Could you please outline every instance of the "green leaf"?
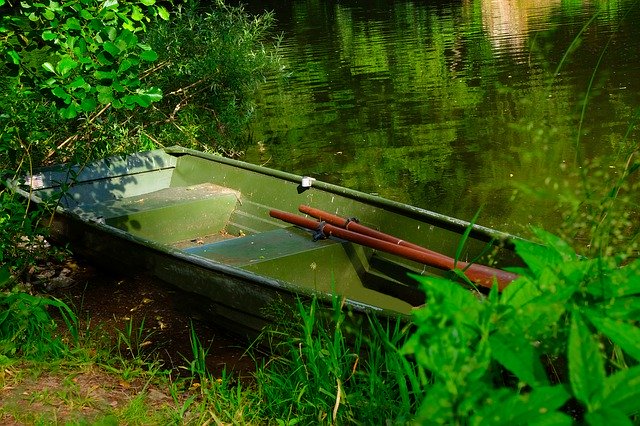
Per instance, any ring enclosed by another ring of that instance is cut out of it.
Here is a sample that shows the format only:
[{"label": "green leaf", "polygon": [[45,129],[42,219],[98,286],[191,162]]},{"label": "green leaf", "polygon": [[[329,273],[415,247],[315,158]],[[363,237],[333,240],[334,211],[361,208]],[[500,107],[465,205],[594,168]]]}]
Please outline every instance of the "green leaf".
[{"label": "green leaf", "polygon": [[633,426],[633,424],[626,415],[618,410],[604,407],[595,411],[586,413],[584,419],[586,424],[590,426]]},{"label": "green leaf", "polygon": [[91,97],[86,97],[81,101],[80,106],[80,110],[84,112],[90,112],[96,109],[97,103],[95,99]]},{"label": "green leaf", "polygon": [[52,94],[57,97],[61,99],[66,103],[69,104],[71,101],[71,97],[62,87],[58,86],[52,90]]},{"label": "green leaf", "polygon": [[57,34],[49,30],[45,30],[47,31],[43,31],[42,35],[42,39],[45,41],[49,41],[54,40],[59,36]]},{"label": "green leaf", "polygon": [[60,109],[60,114],[63,118],[67,119],[71,119],[76,117],[78,114],[77,103],[74,102],[71,104],[66,108],[64,108]]},{"label": "green leaf", "polygon": [[122,50],[126,50],[130,48],[135,46],[138,42],[138,38],[132,31],[128,30],[123,30],[121,34],[116,38],[115,42],[118,47]]},{"label": "green leaf", "polygon": [[82,76],[78,76],[70,83],[67,86],[74,89],[81,88],[83,88],[87,90],[90,88],[90,85],[86,82]]},{"label": "green leaf", "polygon": [[117,72],[120,76],[122,74],[133,67],[138,65],[139,61],[135,58],[129,57],[131,58],[126,58],[121,62]]},{"label": "green leaf", "polygon": [[544,386],[524,394],[518,394],[504,391],[479,409],[471,419],[470,424],[479,426],[487,424],[494,425],[540,425],[550,424],[559,425],[571,425],[573,421],[570,417],[556,411],[568,400],[570,396],[563,386]]},{"label": "green leaf", "polygon": [[107,58],[104,52],[100,52],[96,57],[99,64],[104,66],[108,66],[114,64],[112,63],[114,62]]},{"label": "green leaf", "polygon": [[121,50],[116,44],[110,41],[103,43],[103,49],[114,57],[116,57],[120,54]]},{"label": "green leaf", "polygon": [[141,8],[138,6],[135,5],[132,7],[131,18],[132,19],[136,21],[140,21],[145,17],[143,13]]},{"label": "green leaf", "polygon": [[155,4],[155,0],[141,0],[141,3],[146,6],[151,6]]},{"label": "green leaf", "polygon": [[614,295],[618,297],[622,296],[635,295],[640,294],[640,260],[637,260],[621,268],[615,269],[611,272],[610,277],[614,291]]},{"label": "green leaf", "polygon": [[145,50],[140,54],[140,58],[145,61],[152,62],[157,60],[158,59],[158,55],[155,51],[151,50]]},{"label": "green leaf", "polygon": [[603,396],[601,406],[613,408],[629,415],[640,412],[640,366],[636,366],[632,368],[621,370],[610,376],[605,380]]},{"label": "green leaf", "polygon": [[105,105],[110,103],[114,100],[113,95],[111,92],[104,92],[98,94],[97,99],[99,103]]},{"label": "green leaf", "polygon": [[45,10],[43,14],[44,18],[50,21],[54,19],[55,17],[55,13],[52,11],[48,9],[46,10]]},{"label": "green leaf", "polygon": [[73,17],[72,17],[68,19],[67,20],[65,24],[68,29],[80,31],[82,28],[80,22],[77,18]]},{"label": "green leaf", "polygon": [[117,7],[119,3],[117,0],[106,0],[103,5],[103,6],[105,9]]},{"label": "green leaf", "polygon": [[87,21],[94,19],[94,17],[89,11],[85,9],[81,9],[80,13],[80,17],[83,19]]},{"label": "green leaf", "polygon": [[156,102],[162,99],[163,95],[161,89],[154,87],[144,90],[139,90],[139,93],[147,97],[150,101],[151,102]]},{"label": "green leaf", "polygon": [[636,325],[606,317],[593,310],[588,310],[585,313],[590,322],[602,333],[610,339],[624,351],[636,360],[640,362],[640,329]]},{"label": "green leaf", "polygon": [[3,288],[7,286],[11,280],[12,279],[11,275],[7,266],[3,266],[0,270],[0,288]]},{"label": "green leaf", "polygon": [[7,53],[8,55],[11,59],[13,64],[15,65],[19,65],[21,61],[19,54],[14,50],[9,50]]},{"label": "green leaf", "polygon": [[56,65],[56,69],[59,74],[63,76],[67,76],[70,72],[78,66],[78,62],[67,56],[64,56]]},{"label": "green leaf", "polygon": [[615,320],[635,320],[640,318],[640,298],[635,296],[628,296],[630,297],[615,298],[607,300],[599,304],[593,304],[593,310],[595,311],[606,312],[606,316],[610,319]]},{"label": "green leaf", "polygon": [[605,376],[603,357],[599,347],[598,341],[589,329],[578,312],[574,311],[571,318],[568,346],[567,350],[570,385],[576,398],[582,402],[592,411],[596,402],[600,400],[603,391]]},{"label": "green leaf", "polygon": [[166,20],[164,21],[169,20],[170,15],[166,8],[163,6],[158,6],[157,11],[158,9],[158,15],[159,15],[161,19]]},{"label": "green leaf", "polygon": [[98,71],[100,70],[93,72],[94,77],[99,80],[108,80],[113,79],[117,77],[116,73],[112,71]]},{"label": "green leaf", "polygon": [[540,355],[533,345],[522,336],[513,334],[494,333],[489,338],[493,358],[518,377],[519,380],[533,387],[543,386],[549,384],[545,371],[540,361]]}]

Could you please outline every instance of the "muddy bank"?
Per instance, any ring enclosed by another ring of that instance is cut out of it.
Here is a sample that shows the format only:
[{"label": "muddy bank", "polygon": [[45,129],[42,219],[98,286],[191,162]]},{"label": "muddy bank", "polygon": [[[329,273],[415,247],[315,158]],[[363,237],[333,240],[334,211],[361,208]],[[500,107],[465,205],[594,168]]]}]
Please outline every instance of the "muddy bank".
[{"label": "muddy bank", "polygon": [[234,334],[209,320],[201,305],[201,298],[181,291],[155,278],[143,275],[117,273],[96,267],[82,259],[74,258],[61,265],[39,268],[34,279],[41,290],[66,302],[77,314],[83,328],[99,334],[106,334],[117,343],[118,330],[131,337],[133,350],[145,356],[156,354],[166,367],[180,372],[193,359],[190,336],[192,326],[204,348],[208,349],[207,365],[213,375],[219,375],[224,369],[238,377],[249,377],[255,368],[255,350],[250,355],[247,350],[252,342]]}]

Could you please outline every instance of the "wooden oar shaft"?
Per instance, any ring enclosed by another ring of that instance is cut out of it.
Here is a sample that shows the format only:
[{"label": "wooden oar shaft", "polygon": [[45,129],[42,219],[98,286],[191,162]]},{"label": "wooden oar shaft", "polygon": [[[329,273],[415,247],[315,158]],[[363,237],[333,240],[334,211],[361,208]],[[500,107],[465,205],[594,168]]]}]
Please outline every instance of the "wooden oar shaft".
[{"label": "wooden oar shaft", "polygon": [[[335,226],[328,223],[323,223],[293,214],[277,210],[270,210],[270,216],[307,229],[320,231],[326,237],[333,236],[378,250],[383,251],[444,270],[452,270],[456,266],[454,260],[443,255],[435,256],[426,252],[403,246]],[[503,288],[517,277],[517,275],[480,265],[471,265],[479,267],[474,269],[468,268],[464,273],[474,283],[490,288],[494,285],[494,280],[498,282],[499,290]]]},{"label": "wooden oar shaft", "polygon": [[[299,211],[309,215],[319,220],[324,221],[333,225],[362,234],[398,245],[407,247],[428,253],[435,257],[440,257],[449,261],[453,261],[453,259],[443,254],[430,250],[426,248],[398,238],[366,226],[361,224],[354,220],[345,218],[305,205],[299,205]],[[462,262],[457,263],[462,265]]]},{"label": "wooden oar shaft", "polygon": [[[500,291],[519,276],[499,269],[477,264],[471,264],[461,261],[456,261],[452,258],[442,254],[382,232],[368,227],[351,220],[305,205],[302,205],[298,207],[300,211],[318,219],[343,228],[394,244],[402,246],[428,254],[433,262],[437,259],[437,263],[443,265],[448,265],[440,269],[450,270],[457,268],[464,271],[466,276],[472,281],[478,284],[492,286],[494,276],[498,282]],[[437,267],[437,265],[431,263],[423,262]]]}]

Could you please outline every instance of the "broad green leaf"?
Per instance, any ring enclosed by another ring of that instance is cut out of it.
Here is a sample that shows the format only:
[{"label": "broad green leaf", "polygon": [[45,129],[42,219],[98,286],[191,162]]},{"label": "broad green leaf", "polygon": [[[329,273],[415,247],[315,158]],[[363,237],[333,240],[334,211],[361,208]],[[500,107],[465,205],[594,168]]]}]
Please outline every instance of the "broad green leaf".
[{"label": "broad green leaf", "polygon": [[60,109],[60,114],[63,118],[67,119],[71,119],[76,117],[78,114],[78,107],[77,103],[73,102],[66,108],[64,108]]},{"label": "broad green leaf", "polygon": [[71,99],[70,95],[61,87],[59,86],[53,89],[52,92],[53,95],[61,99],[66,103],[70,103]]},{"label": "broad green leaf", "polygon": [[42,32],[42,38],[44,41],[48,41],[55,40],[58,36],[57,34],[51,31],[47,30]]},{"label": "broad green leaf", "polygon": [[21,59],[18,53],[14,50],[9,50],[7,53],[8,55],[11,59],[13,64],[17,65],[20,64],[21,60]]},{"label": "broad green leaf", "polygon": [[165,20],[169,20],[170,15],[166,8],[163,6],[158,6],[157,11],[158,9],[158,13],[161,19]]},{"label": "broad green leaf", "polygon": [[113,79],[117,77],[116,73],[112,71],[98,71],[100,70],[93,72],[94,77],[99,80]]},{"label": "broad green leaf", "polygon": [[138,92],[148,97],[151,102],[156,102],[162,99],[163,95],[161,89],[160,89],[156,87],[153,87],[148,89],[140,91]]},{"label": "broad green leaf", "polygon": [[72,17],[68,19],[67,20],[65,24],[68,29],[80,31],[82,28],[80,22],[77,18],[73,17]]},{"label": "broad green leaf", "polygon": [[83,8],[80,12],[80,17],[88,21],[92,20],[94,17],[88,10],[84,9]]},{"label": "broad green leaf", "polygon": [[107,9],[110,8],[117,7],[119,3],[117,0],[106,0],[103,4],[103,8]]},{"label": "broad green leaf", "polygon": [[107,58],[104,52],[99,52],[96,57],[99,64],[104,66],[108,66],[114,64],[112,63],[114,62]]},{"label": "broad green leaf", "polygon": [[494,333],[489,338],[493,358],[518,377],[519,380],[533,387],[543,386],[549,384],[545,371],[540,360],[540,356],[538,352],[530,342],[520,335],[511,334]]},{"label": "broad green leaf", "polygon": [[114,100],[113,96],[111,92],[104,92],[98,94],[97,99],[99,103],[105,105],[110,103]]},{"label": "broad green leaf", "polygon": [[135,46],[138,42],[138,38],[132,31],[128,30],[123,30],[119,36],[118,36],[114,42],[121,50],[126,50],[130,48]]},{"label": "broad green leaf", "polygon": [[595,311],[606,312],[606,316],[610,319],[615,320],[635,320],[640,318],[640,297],[634,296],[628,296],[630,297],[614,298],[610,299],[598,304],[593,304],[593,310]]},{"label": "broad green leaf", "polygon": [[6,286],[11,280],[12,279],[11,275],[7,266],[3,266],[0,270],[0,288],[2,288]]},{"label": "broad green leaf", "polygon": [[155,4],[155,0],[141,0],[141,3],[146,6],[151,6]]},{"label": "broad green leaf", "polygon": [[77,76],[72,82],[68,84],[68,87],[75,89],[80,88],[85,88],[87,91],[90,87],[90,85],[86,82],[82,76]]},{"label": "broad green leaf", "polygon": [[116,29],[112,27],[109,27],[105,29],[107,36],[107,38],[111,41],[115,41],[117,37],[118,34]]},{"label": "broad green leaf", "polygon": [[640,294],[640,260],[637,260],[621,268],[615,269],[610,273],[613,286],[615,290],[615,296],[620,297],[620,296],[635,295]]},{"label": "broad green leaf", "polygon": [[48,9],[44,11],[43,16],[46,19],[50,21],[54,19],[55,17],[55,13],[51,10]]},{"label": "broad green leaf", "polygon": [[110,54],[115,57],[116,57],[120,54],[121,50],[116,44],[110,41],[103,43],[103,49]]},{"label": "broad green leaf", "polygon": [[96,109],[97,103],[95,99],[90,97],[86,97],[81,101],[80,105],[80,109],[84,112],[90,112]]},{"label": "broad green leaf", "polygon": [[56,69],[59,74],[63,76],[67,76],[70,72],[78,66],[78,62],[67,56],[64,56],[56,65]]},{"label": "broad green leaf", "polygon": [[569,244],[565,241],[557,236],[542,229],[538,228],[533,228],[533,231],[536,235],[541,241],[544,245],[555,250],[557,254],[566,260],[573,260],[577,259],[577,254]]},{"label": "broad green leaf", "polygon": [[134,5],[132,8],[131,19],[132,19],[136,21],[140,21],[145,17],[142,11],[142,9],[138,6]]},{"label": "broad green leaf", "polygon": [[586,413],[584,419],[586,424],[590,426],[633,426],[633,424],[626,415],[618,410],[604,407],[595,411]]},{"label": "broad green leaf", "polygon": [[156,61],[158,59],[158,55],[155,51],[151,50],[146,50],[142,52],[141,51],[140,58],[144,60],[150,62]]},{"label": "broad green leaf", "polygon": [[484,404],[472,418],[469,424],[479,426],[488,424],[493,425],[524,425],[535,424],[539,425],[552,424],[572,424],[571,418],[555,411],[568,401],[570,396],[563,386],[548,386],[535,389],[529,393],[517,394],[512,392],[497,394],[491,404]]},{"label": "broad green leaf", "polygon": [[612,319],[602,315],[594,310],[587,310],[585,313],[590,322],[602,333],[622,348],[623,351],[638,361],[640,361],[640,328],[635,325],[630,323]]},{"label": "broad green leaf", "polygon": [[621,370],[606,378],[601,406],[613,408],[619,410],[627,415],[629,415],[640,412],[640,366],[636,366],[632,368]]},{"label": "broad green leaf", "polygon": [[570,385],[575,397],[589,408],[593,409],[595,403],[601,399],[605,378],[604,363],[602,354],[596,337],[589,329],[578,312],[574,311],[571,318],[568,346],[567,350]]},{"label": "broad green leaf", "polygon": [[131,57],[130,58],[126,58],[121,62],[117,72],[120,76],[122,74],[133,67],[139,65],[139,61],[135,58]]}]

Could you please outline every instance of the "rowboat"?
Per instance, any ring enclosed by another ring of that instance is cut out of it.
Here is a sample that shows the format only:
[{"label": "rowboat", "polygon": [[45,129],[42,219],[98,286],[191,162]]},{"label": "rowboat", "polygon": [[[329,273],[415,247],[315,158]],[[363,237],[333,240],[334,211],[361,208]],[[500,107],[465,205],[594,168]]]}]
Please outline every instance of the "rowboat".
[{"label": "rowboat", "polygon": [[338,296],[345,305],[356,311],[391,316],[409,316],[414,308],[425,303],[425,297],[412,275],[453,276],[452,268],[464,269],[469,281],[487,287],[496,284],[502,288],[516,276],[497,268],[521,263],[512,250],[514,236],[430,211],[320,181],[235,160],[179,147],[162,149],[108,158],[85,165],[60,165],[42,169],[11,183],[15,190],[36,203],[49,203],[55,210],[50,226],[50,237],[56,241],[69,244],[76,252],[108,266],[149,273],[188,292],[194,293],[208,305],[212,317],[241,332],[256,333],[273,320],[272,313],[280,306],[314,296],[327,302]]}]

